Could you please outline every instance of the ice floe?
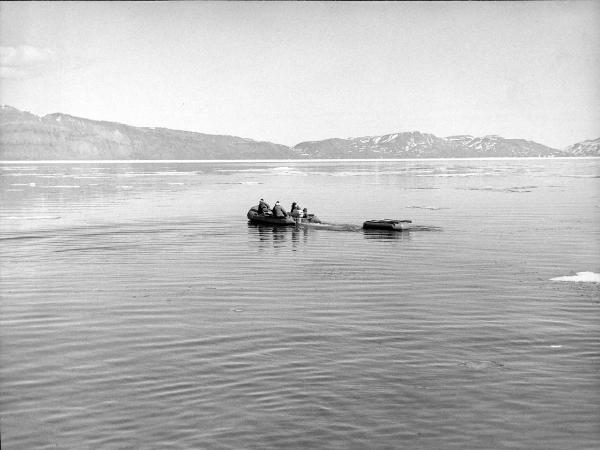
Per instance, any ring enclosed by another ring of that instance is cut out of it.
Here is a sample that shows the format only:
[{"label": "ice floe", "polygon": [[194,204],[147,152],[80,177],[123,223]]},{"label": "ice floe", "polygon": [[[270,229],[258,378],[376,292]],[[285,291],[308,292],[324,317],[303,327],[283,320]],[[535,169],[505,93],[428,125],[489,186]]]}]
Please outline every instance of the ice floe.
[{"label": "ice floe", "polygon": [[4,219],[9,220],[53,220],[60,219],[60,216],[47,216],[41,215],[43,216],[10,216],[4,217]]},{"label": "ice floe", "polygon": [[549,279],[552,281],[579,282],[587,282],[600,283],[600,274],[592,272],[577,272],[577,275],[557,277]]},{"label": "ice floe", "polygon": [[426,206],[412,205],[410,206],[406,206],[406,208],[417,209],[435,210],[448,209],[450,208],[439,207],[431,206]]}]

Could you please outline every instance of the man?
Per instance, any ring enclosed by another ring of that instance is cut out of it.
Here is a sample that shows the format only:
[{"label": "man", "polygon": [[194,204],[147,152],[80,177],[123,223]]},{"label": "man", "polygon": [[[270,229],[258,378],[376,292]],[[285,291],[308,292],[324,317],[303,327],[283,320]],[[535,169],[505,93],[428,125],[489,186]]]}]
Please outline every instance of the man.
[{"label": "man", "polygon": [[258,207],[258,213],[260,214],[264,214],[270,210],[270,206],[261,198]]},{"label": "man", "polygon": [[283,208],[280,204],[278,200],[274,205],[273,210],[273,216],[279,218],[285,218],[287,215],[286,211]]}]

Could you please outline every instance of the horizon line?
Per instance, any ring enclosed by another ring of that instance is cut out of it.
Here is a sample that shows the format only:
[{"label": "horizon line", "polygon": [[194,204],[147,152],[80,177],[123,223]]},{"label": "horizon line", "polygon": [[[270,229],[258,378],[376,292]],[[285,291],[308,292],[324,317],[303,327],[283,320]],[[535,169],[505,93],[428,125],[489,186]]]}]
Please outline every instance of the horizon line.
[{"label": "horizon line", "polygon": [[600,156],[552,156],[522,157],[515,156],[511,157],[466,157],[444,158],[384,158],[380,159],[376,158],[358,159],[337,158],[323,159],[254,159],[220,160],[139,160],[34,160],[0,160],[0,164],[63,164],[67,163],[82,164],[94,163],[97,164],[109,164],[132,163],[136,164],[145,163],[153,164],[164,163],[229,163],[252,162],[259,162],[263,163],[270,162],[336,162],[340,161],[349,162],[385,162],[402,161],[406,162],[413,161],[432,161],[455,160],[552,160],[593,159],[600,159]]}]

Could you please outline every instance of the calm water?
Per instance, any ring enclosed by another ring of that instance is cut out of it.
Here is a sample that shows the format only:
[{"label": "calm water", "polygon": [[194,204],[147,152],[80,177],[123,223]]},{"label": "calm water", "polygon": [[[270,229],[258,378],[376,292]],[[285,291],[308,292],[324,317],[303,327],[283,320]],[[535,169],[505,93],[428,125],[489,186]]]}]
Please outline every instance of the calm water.
[{"label": "calm water", "polygon": [[[328,162],[1,164],[0,402],[2,445],[5,449],[65,448],[595,448],[600,438],[600,283],[554,281],[550,278],[600,271],[600,159],[529,159],[366,162]],[[260,198],[304,205],[329,224],[315,228],[277,229],[248,225],[244,214]],[[416,228],[408,233],[365,233],[358,228],[365,218],[411,218]]]}]

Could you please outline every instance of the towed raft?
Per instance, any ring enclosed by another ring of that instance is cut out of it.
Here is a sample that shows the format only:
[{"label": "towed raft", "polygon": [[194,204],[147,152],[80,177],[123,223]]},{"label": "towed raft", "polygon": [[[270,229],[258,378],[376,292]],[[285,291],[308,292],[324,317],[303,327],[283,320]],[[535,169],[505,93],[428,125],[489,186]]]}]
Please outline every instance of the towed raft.
[{"label": "towed raft", "polygon": [[321,223],[319,219],[313,214],[308,214],[308,217],[304,218],[298,218],[298,222],[291,216],[281,217],[276,217],[272,215],[259,214],[258,210],[258,206],[252,206],[246,215],[250,223],[256,224],[280,226],[287,226],[296,225],[297,223]]},{"label": "towed raft", "polygon": [[396,220],[384,219],[382,220],[368,220],[363,223],[363,229],[374,229],[394,231],[405,231],[409,230],[412,222],[411,220]]}]

